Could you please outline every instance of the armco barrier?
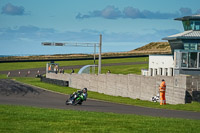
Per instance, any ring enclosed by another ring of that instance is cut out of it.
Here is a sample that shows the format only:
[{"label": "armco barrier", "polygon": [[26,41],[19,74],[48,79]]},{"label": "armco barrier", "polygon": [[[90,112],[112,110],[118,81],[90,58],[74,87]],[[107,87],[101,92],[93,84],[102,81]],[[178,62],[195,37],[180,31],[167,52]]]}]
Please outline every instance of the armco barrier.
[{"label": "armco barrier", "polygon": [[[175,76],[146,76],[131,74],[126,75],[118,74],[102,74],[98,75],[82,74],[57,74],[50,73],[46,74],[47,78],[60,80],[69,81],[69,87],[78,88],[76,89],[81,89],[85,87],[89,89],[88,90],[106,94],[110,95],[117,96],[129,97],[135,99],[137,98],[142,100],[146,100],[150,101],[152,97],[158,94],[159,92],[159,86],[161,82],[162,79],[165,79],[167,87],[166,91],[166,95],[167,103],[174,104],[184,104],[188,102],[191,102],[191,97],[193,98],[192,99],[197,101],[200,99],[199,95],[200,95],[199,91],[200,86],[198,82],[200,78],[183,75]],[[195,92],[191,90],[190,90],[191,88],[196,91]]]}]

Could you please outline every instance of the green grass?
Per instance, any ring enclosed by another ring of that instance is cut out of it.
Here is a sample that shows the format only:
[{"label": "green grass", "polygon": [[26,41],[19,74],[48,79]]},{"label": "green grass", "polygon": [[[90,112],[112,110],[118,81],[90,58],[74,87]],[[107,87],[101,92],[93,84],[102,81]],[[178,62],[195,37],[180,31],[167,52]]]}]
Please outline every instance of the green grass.
[{"label": "green grass", "polygon": [[[119,65],[115,66],[103,66],[101,70],[101,73],[104,74],[108,72],[108,70],[110,70],[112,74],[136,74],[141,75],[141,69],[146,69],[148,68],[148,64],[137,64],[135,65],[123,65],[117,66]],[[69,70],[65,70],[65,73],[71,73],[71,72],[70,68]],[[95,72],[97,75],[98,71],[98,67],[95,68]],[[79,73],[77,72],[81,69],[74,69],[75,73]],[[92,74],[92,69],[91,72]]]},{"label": "green grass", "polygon": [[6,79],[8,77],[6,75],[0,74],[0,79]]},{"label": "green grass", "polygon": [[[49,63],[47,62],[17,62],[13,63],[0,63],[0,71],[15,70],[21,69],[36,68],[46,67],[46,63]],[[148,57],[141,57],[137,58],[127,58],[111,59],[104,59],[102,60],[102,64],[114,63],[118,63],[133,62],[137,62],[148,61]],[[93,60],[81,60],[77,61],[57,61],[54,63],[59,63],[60,67],[65,66],[82,65],[84,65],[93,64]],[[96,60],[96,64],[98,64],[98,60]]]},{"label": "green grass", "polygon": [[35,132],[40,133],[58,132],[60,133],[69,132],[73,133],[78,132],[93,133],[112,132],[117,133],[149,132],[163,132],[170,133],[168,132],[194,133],[198,133],[200,130],[200,120],[195,120],[172,118],[165,118],[146,116],[130,115],[122,114],[104,113],[81,111],[64,110],[56,109],[48,109],[22,106],[0,105],[0,132],[11,133],[24,133]]},{"label": "green grass", "polygon": [[109,71],[110,69],[111,73],[116,74],[136,74],[141,75],[141,69],[146,69],[148,68],[148,64],[139,64],[135,65],[128,65],[112,66],[108,66],[102,67],[102,73],[107,73],[108,69]]},{"label": "green grass", "polygon": [[0,63],[0,71],[15,70],[21,69],[36,68],[46,67],[46,63],[48,62],[16,62],[14,63]]},{"label": "green grass", "polygon": [[[155,103],[153,102],[136,99],[126,98],[128,97],[112,96],[103,94],[95,92],[89,91],[88,94],[88,98],[96,99],[106,101],[117,103],[127,104],[132,105],[148,107],[155,108],[170,109],[174,110],[178,110],[193,111],[200,112],[200,103],[196,102],[194,102],[190,104],[180,104],[174,105],[168,104],[164,106],[160,106],[159,103]],[[65,94],[70,94],[77,90],[69,87],[63,87],[51,84],[43,83],[45,82],[40,82],[40,80],[35,78],[14,78],[18,81],[22,82],[36,86],[50,90],[58,92]]]}]

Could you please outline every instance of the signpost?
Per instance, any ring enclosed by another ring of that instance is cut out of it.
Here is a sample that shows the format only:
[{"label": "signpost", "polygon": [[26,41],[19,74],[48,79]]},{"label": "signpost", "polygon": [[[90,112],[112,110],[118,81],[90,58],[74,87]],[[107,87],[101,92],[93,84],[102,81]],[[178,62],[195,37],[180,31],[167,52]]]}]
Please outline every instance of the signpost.
[{"label": "signpost", "polygon": [[100,35],[100,39],[99,43],[77,43],[63,42],[65,43],[57,42],[42,42],[42,45],[45,46],[68,46],[83,47],[94,47],[94,64],[95,62],[95,57],[96,51],[96,47],[99,47],[99,55],[98,70],[98,74],[101,74],[101,59],[102,45],[102,35]]}]

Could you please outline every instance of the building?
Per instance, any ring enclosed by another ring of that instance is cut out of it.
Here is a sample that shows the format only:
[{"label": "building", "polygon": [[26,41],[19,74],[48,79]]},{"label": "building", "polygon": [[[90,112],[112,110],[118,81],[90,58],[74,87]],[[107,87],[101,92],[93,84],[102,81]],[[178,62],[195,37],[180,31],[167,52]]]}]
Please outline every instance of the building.
[{"label": "building", "polygon": [[178,20],[183,22],[184,32],[163,38],[163,40],[168,40],[169,43],[171,48],[172,54],[173,55],[150,55],[149,58],[149,66],[148,75],[151,76],[159,75],[170,76],[183,74],[190,75],[200,75],[200,14],[198,15],[186,16],[181,18],[177,18],[174,20]]},{"label": "building", "polygon": [[171,55],[150,55],[149,58],[149,75],[152,76],[160,75],[167,76],[173,76],[173,72],[174,68],[173,70],[174,63],[173,56]]}]

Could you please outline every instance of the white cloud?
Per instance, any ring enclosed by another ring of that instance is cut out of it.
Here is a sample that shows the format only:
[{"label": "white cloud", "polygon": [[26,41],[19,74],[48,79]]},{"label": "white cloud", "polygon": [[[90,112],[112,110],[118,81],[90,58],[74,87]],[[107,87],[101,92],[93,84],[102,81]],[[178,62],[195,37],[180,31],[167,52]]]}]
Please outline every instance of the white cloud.
[{"label": "white cloud", "polygon": [[[122,11],[117,8],[113,6],[108,6],[101,10],[90,11],[88,14],[84,14],[78,13],[78,16],[77,14],[76,19],[84,19],[97,17],[101,17],[106,19],[110,19],[127,18],[136,19],[140,18],[147,19],[168,19],[185,16],[186,15],[191,15],[196,13],[192,13],[192,9],[188,8],[180,8],[179,11],[177,11],[173,13],[162,13],[158,11],[157,12],[153,12],[149,10],[140,10],[140,9],[129,6],[130,7],[125,7]],[[196,11],[199,12],[199,11],[200,10]]]}]

